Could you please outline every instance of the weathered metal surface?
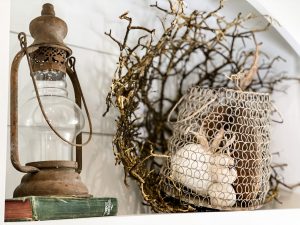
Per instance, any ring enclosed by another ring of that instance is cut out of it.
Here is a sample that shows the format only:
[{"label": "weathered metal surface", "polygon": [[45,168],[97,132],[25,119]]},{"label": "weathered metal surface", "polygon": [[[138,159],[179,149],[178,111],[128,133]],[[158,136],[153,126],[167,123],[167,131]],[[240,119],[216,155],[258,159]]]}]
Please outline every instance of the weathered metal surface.
[{"label": "weathered metal surface", "polygon": [[[14,193],[14,197],[18,197],[32,195],[46,195],[86,197],[90,196],[86,187],[81,181],[79,174],[82,168],[82,145],[86,144],[91,140],[92,130],[91,120],[75,69],[75,58],[70,56],[72,52],[63,42],[67,32],[67,26],[65,22],[55,16],[54,9],[50,3],[43,5],[42,15],[31,22],[30,27],[30,31],[34,39],[33,45],[27,47],[26,35],[21,32],[18,36],[22,50],[16,55],[13,61],[11,71],[11,101],[11,105],[10,109],[11,117],[11,162],[16,169],[21,172],[28,173],[22,179],[21,183],[16,189]],[[90,134],[87,141],[82,144],[82,134],[79,134],[76,139],[76,144],[72,143],[66,142],[76,147],[76,161],[45,161],[29,163],[25,165],[21,165],[19,158],[18,145],[18,69],[23,56],[27,56],[28,65],[40,107],[46,121],[55,134],[65,141],[52,126],[45,113],[39,97],[35,81],[32,74],[37,71],[50,70],[58,70],[67,73],[71,80],[74,90],[76,104],[80,107],[82,102],[86,111],[90,128]]]},{"label": "weathered metal surface", "polygon": [[36,168],[31,166],[27,166],[21,165],[19,158],[18,145],[18,71],[20,63],[25,54],[26,53],[22,50],[18,52],[14,59],[12,63],[11,69],[10,88],[10,121],[11,125],[10,134],[11,158],[12,165],[13,165],[15,169],[21,172],[28,173],[30,173],[40,171]]},{"label": "weathered metal surface", "polygon": [[48,47],[50,45],[55,45],[67,51],[70,56],[72,52],[69,47],[65,45],[63,41],[66,36],[68,31],[67,24],[61,19],[55,16],[54,8],[52,4],[47,3],[43,5],[41,16],[40,16],[32,20],[30,24],[29,29],[31,34],[34,39],[34,41],[31,46],[44,46]]},{"label": "weathered metal surface", "polygon": [[78,165],[77,162],[73,161],[59,160],[52,160],[50,161],[39,161],[27,163],[26,165],[31,166],[38,167],[36,168],[43,169],[49,169],[57,168],[55,169],[64,168],[77,169]]},{"label": "weathered metal surface", "polygon": [[42,46],[44,47],[40,47],[36,50],[29,54],[33,72],[49,70],[62,71],[60,72],[66,73],[66,65],[67,53],[64,49],[46,46]]},{"label": "weathered metal surface", "polygon": [[26,164],[36,167],[40,169],[40,171],[36,173],[29,173],[23,176],[21,183],[14,191],[13,197],[36,196],[66,196],[85,197],[89,197],[92,195],[88,194],[88,190],[81,180],[80,175],[76,172],[77,164],[76,162],[68,161],[42,161],[40,162],[34,162]]}]

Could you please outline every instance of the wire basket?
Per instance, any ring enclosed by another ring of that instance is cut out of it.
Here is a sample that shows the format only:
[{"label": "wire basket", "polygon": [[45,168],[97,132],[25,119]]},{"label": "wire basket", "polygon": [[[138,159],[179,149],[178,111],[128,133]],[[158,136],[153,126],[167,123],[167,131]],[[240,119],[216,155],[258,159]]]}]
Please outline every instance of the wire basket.
[{"label": "wire basket", "polygon": [[217,90],[194,87],[180,100],[177,122],[172,122],[173,134],[168,142],[169,156],[161,170],[161,174],[163,177],[162,188],[166,194],[187,203],[202,207],[225,210],[246,210],[259,208],[263,205],[269,190],[269,181],[271,173],[271,156],[269,152],[270,136],[270,122],[271,104],[269,95],[263,93],[245,92],[222,88]]}]

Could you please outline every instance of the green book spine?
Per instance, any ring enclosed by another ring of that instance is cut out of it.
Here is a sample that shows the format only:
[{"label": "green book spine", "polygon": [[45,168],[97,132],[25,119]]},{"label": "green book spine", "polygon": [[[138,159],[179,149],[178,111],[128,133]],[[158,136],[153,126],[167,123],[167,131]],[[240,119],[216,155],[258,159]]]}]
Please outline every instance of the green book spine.
[{"label": "green book spine", "polygon": [[117,198],[99,198],[95,197],[85,198],[61,197],[49,197],[33,196],[28,197],[31,203],[32,211],[32,220],[47,220],[66,219],[79,218],[94,217],[113,216],[117,214],[118,207]]}]

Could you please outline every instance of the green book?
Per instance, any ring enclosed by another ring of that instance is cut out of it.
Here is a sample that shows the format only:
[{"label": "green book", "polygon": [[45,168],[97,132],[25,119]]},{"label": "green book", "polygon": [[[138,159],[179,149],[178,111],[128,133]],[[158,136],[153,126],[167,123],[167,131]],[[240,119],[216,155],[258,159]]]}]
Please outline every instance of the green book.
[{"label": "green book", "polygon": [[30,220],[34,221],[39,220],[47,220],[66,219],[79,218],[94,217],[113,216],[117,214],[118,208],[118,203],[116,198],[106,197],[108,198],[102,197],[78,198],[72,197],[58,197],[31,196],[27,197],[8,199],[5,200],[5,221],[23,221]]}]

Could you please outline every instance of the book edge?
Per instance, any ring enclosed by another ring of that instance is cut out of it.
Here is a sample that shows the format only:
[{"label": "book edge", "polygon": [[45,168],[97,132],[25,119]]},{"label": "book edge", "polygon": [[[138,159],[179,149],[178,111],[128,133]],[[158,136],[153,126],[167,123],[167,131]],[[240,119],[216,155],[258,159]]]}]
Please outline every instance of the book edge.
[{"label": "book edge", "polygon": [[39,215],[38,205],[39,205],[40,200],[52,200],[52,199],[69,201],[75,204],[77,200],[84,200],[83,198],[69,197],[46,196],[29,196],[27,197],[18,198],[12,199],[7,199],[5,200],[12,201],[19,200],[25,202],[23,201],[29,200],[31,205],[32,217],[33,218],[25,218],[14,220],[8,220],[11,221],[38,221],[49,220],[68,219],[83,218],[100,217],[109,216],[113,216],[117,215],[119,206],[118,201],[118,199],[114,197],[94,197],[85,200],[91,200],[97,202],[97,201],[105,203],[104,204],[101,211],[102,212],[89,212],[88,214],[75,212],[61,216],[62,215],[57,215],[47,216]]}]

